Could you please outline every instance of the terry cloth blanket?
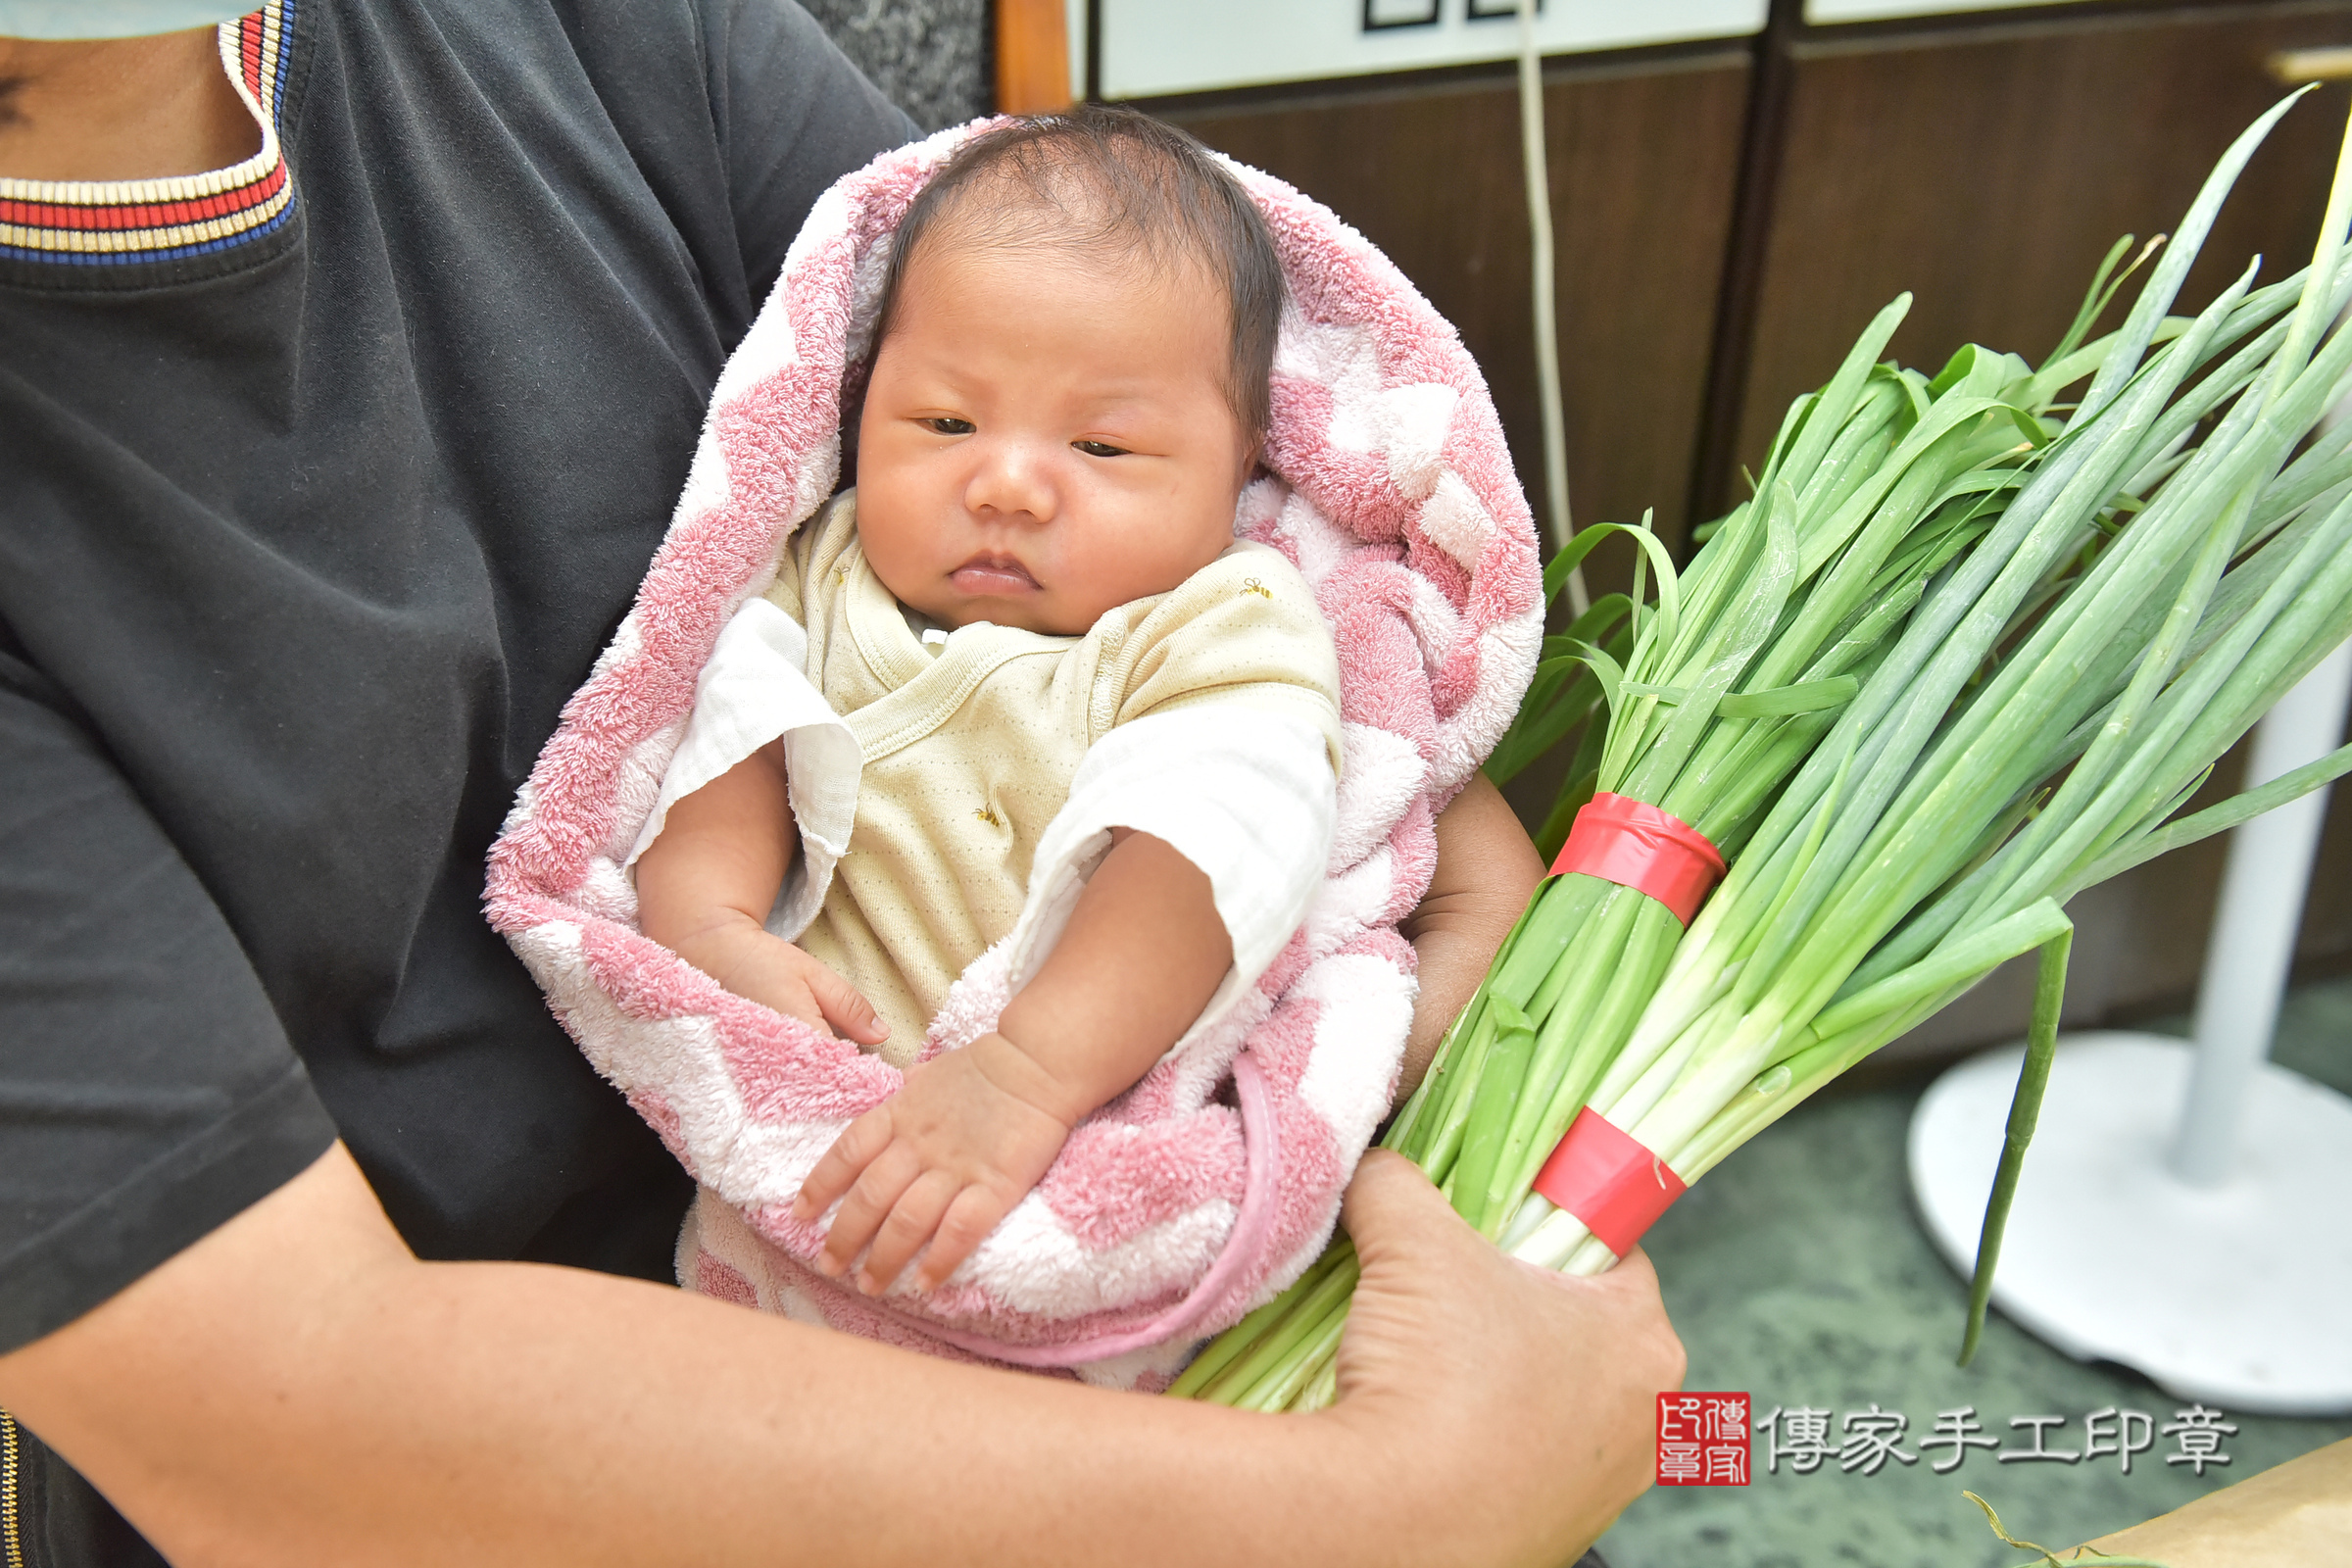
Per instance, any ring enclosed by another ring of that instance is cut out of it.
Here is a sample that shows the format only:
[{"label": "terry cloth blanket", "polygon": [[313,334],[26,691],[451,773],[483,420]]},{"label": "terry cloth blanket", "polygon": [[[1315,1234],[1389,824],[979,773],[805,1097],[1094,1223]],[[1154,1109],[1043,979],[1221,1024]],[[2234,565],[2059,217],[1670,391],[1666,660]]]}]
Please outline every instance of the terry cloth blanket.
[{"label": "terry cloth blanket", "polygon": [[[1077,1128],[1047,1176],[950,1280],[923,1296],[902,1285],[871,1301],[807,1268],[823,1236],[788,1213],[804,1176],[848,1122],[897,1089],[897,1068],[737,996],[639,934],[628,864],[695,713],[699,679],[737,609],[773,583],[781,544],[835,492],[844,408],[855,404],[892,229],[924,180],[972,126],[888,153],[819,198],[757,321],[720,375],[680,503],[636,602],[540,757],[491,855],[486,906],[595,1066],[624,1092],[705,1189],[679,1244],[680,1281],[689,1289],[942,1353],[1076,1371],[1094,1381],[1158,1382],[1195,1340],[1229,1325],[1297,1276],[1328,1240],[1351,1169],[1389,1104],[1414,1000],[1414,955],[1396,927],[1426,893],[1435,859],[1434,821],[1508,724],[1540,652],[1542,604],[1533,526],[1481,375],[1454,332],[1384,257],[1326,209],[1265,173],[1232,166],[1267,218],[1291,289],[1274,365],[1269,472],[1242,496],[1235,532],[1282,552],[1311,583],[1340,653],[1345,763],[1327,870],[1300,924],[1215,1028],[1195,1030],[1138,1085]],[[968,968],[931,1027],[926,1054],[963,1046],[991,1026],[1008,995],[1017,931]],[[1075,896],[1035,876],[1019,926],[1051,933],[1051,899]]]}]

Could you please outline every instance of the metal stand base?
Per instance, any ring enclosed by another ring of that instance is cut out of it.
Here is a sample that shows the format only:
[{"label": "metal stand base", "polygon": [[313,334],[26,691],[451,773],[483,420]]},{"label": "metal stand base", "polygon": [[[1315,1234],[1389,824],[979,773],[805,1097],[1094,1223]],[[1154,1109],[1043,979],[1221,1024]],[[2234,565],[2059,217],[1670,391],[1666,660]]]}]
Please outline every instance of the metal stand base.
[{"label": "metal stand base", "polygon": [[[2187,1185],[2165,1157],[2187,1087],[2191,1053],[2185,1042],[2130,1033],[2089,1033],[2062,1038],[1998,1260],[1992,1302],[2002,1313],[2078,1360],[2113,1359],[2142,1371],[2170,1395],[2230,1410],[2315,1418],[2352,1412],[2352,1101],[2273,1063],[2260,1064],[2247,1087],[2236,1158],[2218,1186]],[[1984,1054],[1948,1071],[1924,1097],[1909,1127],[1909,1171],[1928,1233],[1963,1277],[1973,1269],[1983,1213],[2000,1152],[2022,1047]]]}]

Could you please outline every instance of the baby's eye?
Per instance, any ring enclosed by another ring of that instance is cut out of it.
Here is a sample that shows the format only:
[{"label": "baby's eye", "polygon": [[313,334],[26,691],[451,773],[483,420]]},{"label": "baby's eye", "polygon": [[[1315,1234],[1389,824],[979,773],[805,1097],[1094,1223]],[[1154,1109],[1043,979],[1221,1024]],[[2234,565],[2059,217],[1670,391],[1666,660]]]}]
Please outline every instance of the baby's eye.
[{"label": "baby's eye", "polygon": [[918,419],[917,422],[936,433],[954,436],[973,433],[976,427],[971,421],[952,416],[934,416]]},{"label": "baby's eye", "polygon": [[1075,448],[1086,455],[1101,458],[1110,458],[1129,454],[1127,449],[1120,448],[1104,442],[1089,440],[1082,440],[1071,443]]}]

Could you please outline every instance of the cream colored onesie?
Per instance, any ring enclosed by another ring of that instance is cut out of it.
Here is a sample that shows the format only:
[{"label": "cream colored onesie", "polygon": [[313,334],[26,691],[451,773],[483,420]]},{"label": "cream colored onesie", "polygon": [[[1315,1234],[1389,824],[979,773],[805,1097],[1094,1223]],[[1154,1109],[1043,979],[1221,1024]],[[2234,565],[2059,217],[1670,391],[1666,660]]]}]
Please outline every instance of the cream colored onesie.
[{"label": "cream colored onesie", "polygon": [[[1082,636],[1056,636],[981,622],[927,645],[867,564],[857,539],[854,492],[840,496],[792,538],[765,599],[806,636],[798,663],[857,745],[854,826],[826,831],[828,780],[801,776],[827,764],[788,730],[787,767],[808,865],[768,923],[856,985],[892,1026],[881,1054],[902,1066],[913,1060],[952,983],[981,954],[1009,933],[1032,896],[1034,860],[1094,752],[1090,805],[1125,825],[1161,833],[1208,872],[1237,949],[1237,980],[1251,982],[1290,931],[1246,932],[1274,919],[1295,928],[1324,870],[1342,744],[1336,652],[1308,585],[1277,551],[1241,541],[1171,591],[1115,607]],[[728,760],[690,760],[692,735],[663,789],[663,806]],[[723,668],[706,673],[694,726],[717,724],[728,682]],[[745,755],[773,720],[735,731],[730,750]],[[770,644],[786,636],[755,600],[737,622],[767,622]],[[1118,746],[1097,753],[1099,742],[1125,728]],[[714,666],[731,657],[724,637]]]}]

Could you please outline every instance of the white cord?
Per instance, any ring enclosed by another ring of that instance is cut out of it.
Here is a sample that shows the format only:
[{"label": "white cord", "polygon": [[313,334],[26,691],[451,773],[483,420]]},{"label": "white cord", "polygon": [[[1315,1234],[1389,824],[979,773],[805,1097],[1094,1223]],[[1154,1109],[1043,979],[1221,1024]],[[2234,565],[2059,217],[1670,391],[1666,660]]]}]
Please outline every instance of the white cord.
[{"label": "white cord", "polygon": [[[1569,502],[1554,283],[1553,238],[1550,216],[1540,58],[1534,27],[1536,0],[1518,0],[1519,42],[1519,88],[1523,156],[1532,238],[1532,276],[1535,343],[1539,387],[1549,543],[1554,554],[1565,547],[1574,530]],[[1572,612],[1580,617],[1591,606],[1581,566],[1572,570],[1566,586]]]}]

